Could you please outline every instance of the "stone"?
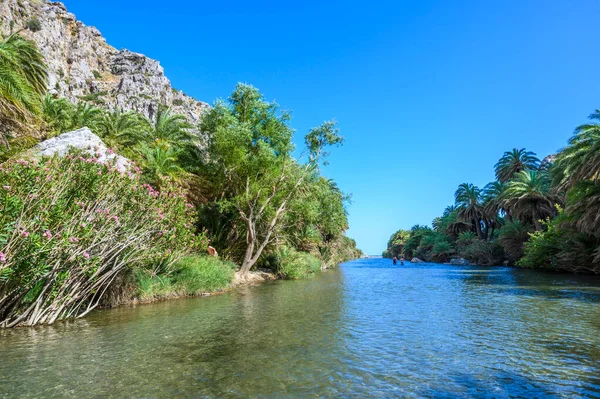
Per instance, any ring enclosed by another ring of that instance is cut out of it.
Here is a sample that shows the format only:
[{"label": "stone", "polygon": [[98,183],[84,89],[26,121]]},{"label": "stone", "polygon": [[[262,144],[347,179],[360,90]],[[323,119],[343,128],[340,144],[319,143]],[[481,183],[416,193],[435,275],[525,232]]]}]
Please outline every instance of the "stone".
[{"label": "stone", "polygon": [[470,265],[470,262],[467,260],[463,258],[454,258],[450,260],[450,264],[453,265],[466,266]]},{"label": "stone", "polygon": [[208,246],[207,251],[207,253],[210,255],[208,256],[218,257],[218,254],[215,248],[211,246]]},{"label": "stone", "polygon": [[413,257],[411,261],[411,263],[424,263],[424,261],[416,257]]},{"label": "stone", "polygon": [[84,128],[63,134],[44,141],[34,147],[33,152],[34,156],[53,156],[57,154],[59,156],[65,156],[73,149],[77,149],[82,151],[97,158],[99,162],[104,164],[114,162],[116,168],[120,171],[126,171],[132,163],[126,158],[116,154],[106,147],[100,138],[91,132],[90,128],[84,127]]}]

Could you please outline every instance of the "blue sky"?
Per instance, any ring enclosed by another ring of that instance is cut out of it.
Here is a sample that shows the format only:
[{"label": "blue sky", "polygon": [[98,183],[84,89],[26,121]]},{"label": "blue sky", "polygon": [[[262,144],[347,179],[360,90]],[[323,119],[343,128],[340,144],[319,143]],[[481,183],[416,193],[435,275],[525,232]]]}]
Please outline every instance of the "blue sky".
[{"label": "blue sky", "polygon": [[275,100],[293,112],[298,144],[308,129],[335,117],[347,143],[334,151],[324,172],[354,197],[349,208],[350,229],[348,235],[356,239],[360,248],[373,255],[381,252],[394,230],[428,223],[453,201],[453,193],[461,182],[472,182],[482,186],[493,179],[493,166],[503,152],[515,147],[536,151],[540,158],[564,146],[571,133],[600,103],[599,54],[598,49],[600,1],[461,1],[327,2],[307,0],[293,4],[276,1],[257,1],[127,0],[64,0],[67,8],[86,24],[98,27],[112,46],[138,51],[160,61],[174,86],[207,103],[227,96],[237,82],[252,83],[270,100]]}]

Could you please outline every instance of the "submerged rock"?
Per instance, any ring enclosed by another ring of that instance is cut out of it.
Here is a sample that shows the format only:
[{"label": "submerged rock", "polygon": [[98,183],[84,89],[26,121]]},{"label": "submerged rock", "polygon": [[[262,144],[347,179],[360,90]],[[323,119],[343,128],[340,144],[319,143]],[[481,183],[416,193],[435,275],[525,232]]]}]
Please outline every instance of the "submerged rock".
[{"label": "submerged rock", "polygon": [[424,263],[424,261],[416,257],[414,257],[413,259],[412,257],[411,263]]},{"label": "submerged rock", "polygon": [[467,260],[463,258],[455,258],[450,260],[450,264],[453,265],[466,266],[470,265],[470,262]]},{"label": "submerged rock", "polygon": [[49,156],[53,156],[57,154],[60,156],[65,156],[73,149],[77,149],[82,151],[97,158],[100,163],[104,163],[115,162],[116,168],[120,171],[124,171],[128,169],[130,165],[130,161],[126,158],[116,154],[109,149],[97,135],[93,134],[89,128],[85,127],[84,128],[70,132],[62,134],[58,136],[44,141],[34,147],[33,151],[34,155]]}]

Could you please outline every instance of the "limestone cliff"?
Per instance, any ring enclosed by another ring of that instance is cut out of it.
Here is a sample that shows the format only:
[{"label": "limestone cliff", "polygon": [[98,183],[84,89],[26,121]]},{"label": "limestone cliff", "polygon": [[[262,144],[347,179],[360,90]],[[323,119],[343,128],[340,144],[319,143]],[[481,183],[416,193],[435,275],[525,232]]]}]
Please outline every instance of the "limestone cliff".
[{"label": "limestone cliff", "polygon": [[22,34],[35,41],[44,55],[49,69],[49,88],[52,93],[65,97],[76,103],[85,100],[110,109],[134,110],[152,118],[159,104],[163,104],[172,108],[174,112],[184,115],[193,124],[197,123],[208,105],[173,89],[159,62],[137,53],[124,49],[118,50],[106,43],[98,29],[83,24],[59,2],[48,2],[41,0],[2,0],[0,7],[0,34],[5,36],[11,33],[22,29]]}]

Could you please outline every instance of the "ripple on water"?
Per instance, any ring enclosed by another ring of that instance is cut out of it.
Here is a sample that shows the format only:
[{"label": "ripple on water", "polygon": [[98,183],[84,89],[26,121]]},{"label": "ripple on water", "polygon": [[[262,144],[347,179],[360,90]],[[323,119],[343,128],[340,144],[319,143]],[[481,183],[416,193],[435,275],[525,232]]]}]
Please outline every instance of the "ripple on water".
[{"label": "ripple on water", "polygon": [[600,279],[503,268],[465,267],[425,264],[392,267],[390,260],[358,260],[307,281],[275,282],[216,297],[165,302],[152,305],[98,312],[85,319],[53,326],[0,332],[0,397],[283,397],[498,397],[534,397],[555,398],[587,396],[600,398]]}]

